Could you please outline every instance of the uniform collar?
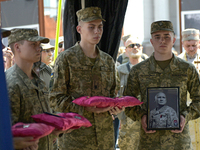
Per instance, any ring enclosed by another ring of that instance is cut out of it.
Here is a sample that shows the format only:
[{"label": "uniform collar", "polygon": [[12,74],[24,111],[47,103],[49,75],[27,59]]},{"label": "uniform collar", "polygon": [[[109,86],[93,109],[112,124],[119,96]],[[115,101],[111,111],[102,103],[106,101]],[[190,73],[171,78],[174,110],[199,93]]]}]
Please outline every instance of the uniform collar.
[{"label": "uniform collar", "polygon": [[178,69],[178,65],[177,67],[178,63],[177,58],[173,53],[173,57],[169,65],[163,70],[162,70],[158,64],[157,65],[156,61],[154,57],[154,53],[150,56],[149,60],[151,65],[150,66],[150,70],[153,72],[157,72],[161,73],[166,72],[174,71]]},{"label": "uniform collar", "polygon": [[75,47],[77,51],[77,56],[81,57],[80,58],[80,64],[90,66],[94,66],[97,62],[99,66],[101,66],[105,65],[104,62],[105,62],[105,58],[101,56],[103,55],[102,54],[103,52],[98,48],[100,47],[96,46],[97,52],[98,54],[97,55],[95,64],[93,64],[90,60],[85,54],[81,48],[79,44],[79,43],[78,41],[75,45]]},{"label": "uniform collar", "polygon": [[26,85],[28,89],[32,89],[33,88],[38,90],[39,89],[41,90],[45,87],[40,84],[44,82],[32,71],[32,73],[34,77],[34,78],[38,84],[38,87],[32,83],[31,79],[27,76],[27,74],[22,71],[21,68],[18,67],[17,64],[14,64],[14,67],[13,65],[15,73],[21,78],[21,81],[23,81],[25,85]]}]

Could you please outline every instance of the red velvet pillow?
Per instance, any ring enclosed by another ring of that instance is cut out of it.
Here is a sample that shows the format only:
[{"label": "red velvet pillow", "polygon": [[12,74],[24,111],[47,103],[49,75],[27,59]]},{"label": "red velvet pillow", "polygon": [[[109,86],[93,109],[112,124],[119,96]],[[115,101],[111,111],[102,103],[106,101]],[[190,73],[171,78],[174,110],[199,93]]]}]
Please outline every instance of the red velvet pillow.
[{"label": "red velvet pillow", "polygon": [[115,105],[115,99],[107,97],[100,96],[96,96],[90,97],[88,95],[87,100],[85,97],[81,97],[74,100],[72,102],[78,105],[83,106],[90,107],[95,106],[99,108],[112,107],[116,106]]},{"label": "red velvet pillow", "polygon": [[95,106],[99,108],[112,107],[116,107],[116,106],[120,108],[124,106],[125,107],[130,107],[138,105],[140,105],[144,102],[140,102],[137,98],[129,96],[125,96],[120,98],[114,98],[114,99],[112,98],[100,96],[95,96],[91,97],[87,96],[89,97],[85,96],[87,97],[81,97],[74,100],[73,99],[73,103],[77,104],[77,105],[90,107]]},{"label": "red velvet pillow", "polygon": [[12,126],[11,131],[12,129],[12,133],[14,137],[27,137],[29,136],[34,138],[34,140],[41,138],[50,134],[55,128],[56,127],[51,126],[41,123],[25,123],[19,122]]},{"label": "red velvet pillow", "polygon": [[115,105],[116,106],[118,106],[120,108],[124,106],[125,107],[133,107],[134,106],[143,104],[143,102],[140,102],[137,98],[130,96],[123,96],[125,97],[115,98],[116,101],[114,102],[116,102]]},{"label": "red velvet pillow", "polygon": [[63,130],[73,129],[77,129],[83,126],[85,127],[89,127],[93,125],[87,120],[87,119],[80,115],[76,113],[60,113],[56,115],[51,114],[47,113],[42,113],[44,114],[39,114],[31,116],[36,122],[40,123],[44,123],[48,125],[54,126],[56,128],[65,131]]}]

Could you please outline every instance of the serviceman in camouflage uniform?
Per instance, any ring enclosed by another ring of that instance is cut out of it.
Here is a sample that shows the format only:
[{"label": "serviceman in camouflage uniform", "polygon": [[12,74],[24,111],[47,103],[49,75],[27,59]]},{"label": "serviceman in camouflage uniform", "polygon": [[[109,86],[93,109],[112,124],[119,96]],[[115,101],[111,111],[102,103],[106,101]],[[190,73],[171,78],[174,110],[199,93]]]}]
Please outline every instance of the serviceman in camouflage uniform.
[{"label": "serviceman in camouflage uniform", "polygon": [[[12,29],[11,34],[8,38],[8,42],[14,55],[15,60],[15,64],[10,68],[6,71],[6,75],[7,85],[11,106],[11,110],[12,124],[13,125],[19,122],[28,123],[32,123],[35,121],[30,116],[41,113],[46,112],[52,113],[49,104],[48,97],[48,93],[44,82],[32,71],[33,63],[40,60],[41,53],[40,43],[49,43],[49,38],[40,37],[36,29],[21,29]],[[53,150],[53,141],[55,136],[51,134],[51,135],[44,137],[39,140],[38,147],[39,150]]]},{"label": "serviceman in camouflage uniform", "polygon": [[[173,27],[172,23],[169,21],[158,21],[151,24],[151,34],[152,38],[150,40],[154,48],[154,52],[149,58],[133,67],[130,72],[127,83],[127,87],[125,90],[124,95],[127,95],[137,97],[141,94],[141,101],[144,102],[141,106],[129,107],[126,108],[125,113],[127,116],[134,120],[141,120],[140,141],[138,149],[141,150],[169,150],[173,149],[178,150],[191,150],[191,141],[189,133],[188,122],[199,117],[200,115],[200,82],[198,73],[195,67],[191,64],[173,55],[172,51],[172,47],[176,39],[175,39]],[[147,87],[179,87],[180,91],[180,115],[181,113],[180,122],[181,130],[147,130]],[[187,107],[187,91],[189,91],[192,100],[191,104]]]},{"label": "serviceman in camouflage uniform", "polygon": [[156,108],[150,111],[149,124],[150,124],[149,127],[152,128],[177,128],[179,125],[179,120],[176,111],[171,107],[166,105],[167,103],[167,99],[165,93],[161,92],[160,92],[156,94],[155,99],[156,104]]},{"label": "serviceman in camouflage uniform", "polygon": [[105,108],[87,107],[82,107],[71,102],[75,99],[84,96],[97,96],[114,97],[115,93],[116,81],[115,64],[114,60],[107,54],[100,50],[96,44],[98,44],[101,38],[103,31],[103,25],[102,21],[105,21],[102,17],[100,8],[96,7],[89,7],[84,9],[77,11],[78,22],[77,31],[81,37],[81,41],[76,43],[74,46],[60,53],[56,60],[55,65],[53,71],[53,78],[52,76],[53,86],[50,95],[50,99],[53,107],[56,111],[69,112],[73,112],[78,113],[82,115],[88,119],[91,123],[93,127],[85,128],[81,128],[73,131],[69,134],[64,135],[63,149],[76,150],[80,149],[83,150],[112,150],[114,147],[114,137],[113,122],[112,117],[108,111],[113,109],[109,107]]}]

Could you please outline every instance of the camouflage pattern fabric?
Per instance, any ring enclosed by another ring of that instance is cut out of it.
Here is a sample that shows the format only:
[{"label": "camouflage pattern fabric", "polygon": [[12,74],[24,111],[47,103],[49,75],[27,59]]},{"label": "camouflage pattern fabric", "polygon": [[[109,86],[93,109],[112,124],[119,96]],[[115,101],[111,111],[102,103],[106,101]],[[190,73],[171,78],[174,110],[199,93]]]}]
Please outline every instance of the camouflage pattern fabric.
[{"label": "camouflage pattern fabric", "polygon": [[141,123],[138,121],[133,121],[131,118],[127,117],[124,113],[124,116],[122,120],[120,120],[121,122],[121,128],[119,132],[119,136],[118,143],[120,150],[137,150],[138,148],[140,136],[140,127]]},{"label": "camouflage pattern fabric", "polygon": [[98,96],[113,97],[115,96],[116,78],[115,64],[113,59],[107,54],[103,52],[97,47],[98,53],[95,64],[93,64],[90,60],[84,53],[77,42],[74,46],[63,52],[57,57],[52,73],[52,79],[53,86],[51,87],[50,98],[52,108],[56,111],[61,112],[74,112],[79,114],[85,117],[91,122],[92,126],[88,128],[83,128],[77,129],[68,134],[63,135],[64,143],[58,145],[62,145],[64,150],[67,148],[69,150],[90,150],[88,149],[97,150],[110,150],[114,148],[114,136],[113,121],[111,115],[107,112],[98,114],[86,111],[83,107],[72,103],[73,100],[82,96]]},{"label": "camouflage pattern fabric", "polygon": [[48,43],[49,41],[49,39],[44,37],[42,37],[38,35],[38,31],[36,29],[22,28],[15,28],[17,29],[13,29],[11,30],[11,34],[8,38],[8,43],[9,45],[16,42],[24,40],[31,41],[41,41],[41,43]]},{"label": "camouflage pattern fabric", "polygon": [[[144,103],[141,106],[129,107],[125,109],[125,114],[129,117],[134,120],[140,120],[143,115],[147,114],[147,92],[146,87],[180,87],[180,114],[185,116],[186,122],[184,129],[182,133],[173,133],[169,130],[158,130],[154,133],[150,134],[146,134],[142,128],[140,130],[140,138],[139,149],[142,150],[171,150],[176,149],[187,150],[191,150],[191,142],[188,125],[188,121],[198,118],[200,114],[200,79],[195,67],[191,64],[179,58],[174,55],[169,65],[163,70],[159,67],[154,58],[153,53],[150,58],[134,66],[131,71],[129,75],[128,80],[127,87],[124,93],[124,95],[132,96],[136,97],[141,94],[141,99]],[[192,101],[189,107],[187,105],[187,90],[190,93]]]},{"label": "camouflage pattern fabric", "polygon": [[173,26],[173,24],[169,21],[155,21],[157,22],[153,22],[151,25],[151,34],[156,32],[159,31],[170,31],[174,33]]},{"label": "camouflage pattern fabric", "polygon": [[171,128],[175,128],[179,126],[179,118],[178,118],[175,110],[169,106],[163,106],[163,107],[157,110],[155,107],[154,109],[150,111],[149,124],[150,122],[150,128],[166,128],[164,127]]},{"label": "camouflage pattern fabric", "polygon": [[[32,123],[35,121],[30,117],[33,115],[45,112],[51,112],[48,99],[48,93],[43,81],[41,80],[34,74],[34,77],[35,81],[38,85],[37,87],[20,68],[15,64],[10,68],[6,71],[6,78],[8,91],[11,105],[11,111],[12,111],[11,115],[12,119],[12,125],[16,124],[18,122],[28,123]],[[53,135],[49,135],[49,136],[44,137],[39,140],[39,150],[52,150],[53,148]]]},{"label": "camouflage pattern fabric", "polygon": [[81,21],[85,22],[89,22],[94,20],[101,19],[102,21],[106,21],[102,18],[101,13],[101,9],[97,7],[88,7],[83,9],[82,9],[76,12],[77,18],[78,18],[78,22]]}]

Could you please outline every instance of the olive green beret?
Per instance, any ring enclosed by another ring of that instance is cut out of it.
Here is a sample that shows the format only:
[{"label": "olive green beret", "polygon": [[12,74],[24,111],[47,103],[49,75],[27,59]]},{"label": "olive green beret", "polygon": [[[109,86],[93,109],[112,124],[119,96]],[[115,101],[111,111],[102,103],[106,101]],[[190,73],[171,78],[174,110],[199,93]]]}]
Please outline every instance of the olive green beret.
[{"label": "olive green beret", "polygon": [[187,29],[183,31],[182,32],[182,41],[195,40],[197,40],[198,42],[199,38],[199,30],[192,28],[188,28],[190,29]]},{"label": "olive green beret", "polygon": [[173,26],[173,24],[169,21],[155,21],[157,22],[153,22],[151,25],[151,34],[156,32],[159,31],[170,31],[174,33]]},{"label": "olive green beret", "polygon": [[8,37],[11,33],[11,31],[3,29],[1,29],[1,34],[3,38]]},{"label": "olive green beret", "polygon": [[78,18],[78,22],[81,21],[85,22],[89,22],[94,20],[101,19],[102,21],[106,21],[102,18],[101,13],[101,9],[97,7],[88,7],[77,11],[76,14]]},{"label": "olive green beret", "polygon": [[11,30],[11,34],[8,38],[8,44],[11,45],[9,44],[14,43],[22,40],[33,41],[41,41],[41,43],[48,43],[49,41],[49,39],[44,37],[42,37],[38,35],[38,31],[36,29],[24,28],[15,28],[17,29],[13,29]]}]

